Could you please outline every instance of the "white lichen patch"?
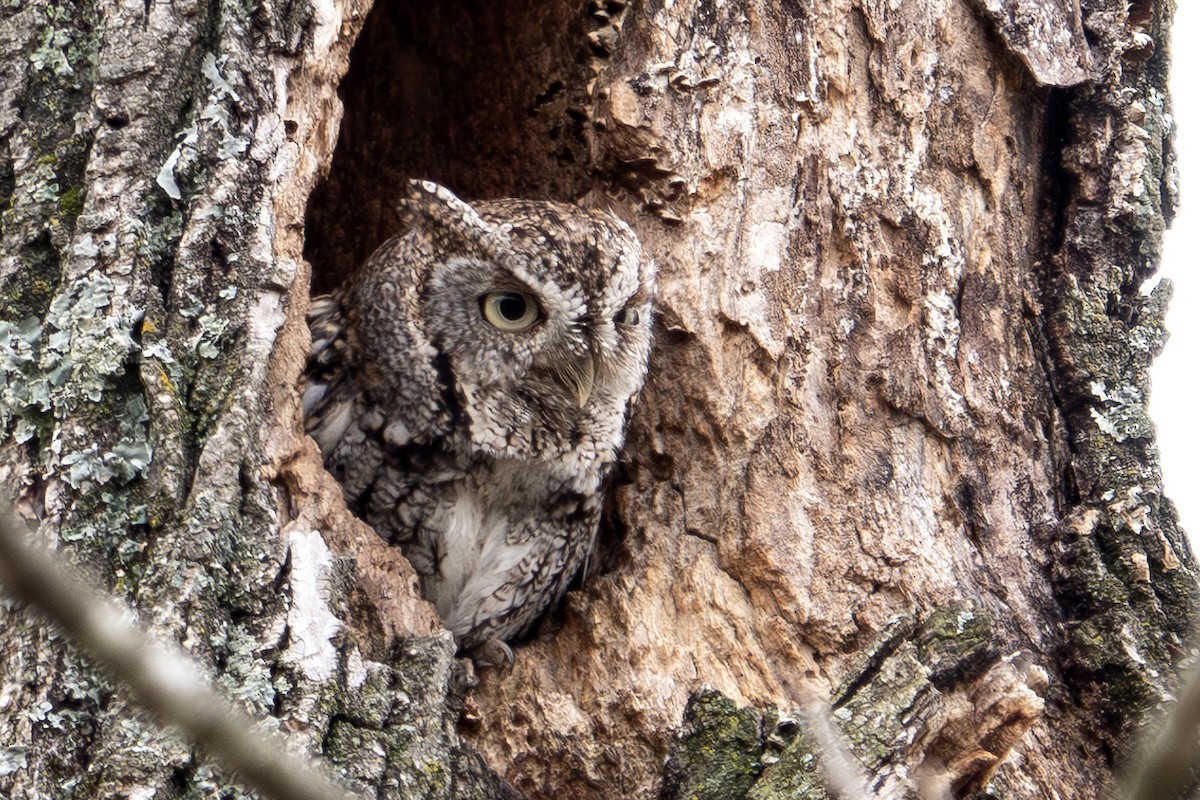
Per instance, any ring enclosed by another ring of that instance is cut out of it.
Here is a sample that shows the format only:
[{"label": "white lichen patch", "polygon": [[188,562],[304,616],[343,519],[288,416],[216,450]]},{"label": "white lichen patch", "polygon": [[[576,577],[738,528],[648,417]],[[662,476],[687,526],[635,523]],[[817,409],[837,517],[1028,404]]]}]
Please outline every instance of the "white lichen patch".
[{"label": "white lichen patch", "polygon": [[28,748],[23,746],[9,746],[0,748],[0,777],[6,776],[25,768],[27,763],[26,756]]},{"label": "white lichen patch", "polygon": [[285,306],[284,297],[281,293],[273,291],[264,291],[256,297],[250,314],[249,333],[247,340],[247,349],[251,355],[262,354],[264,363],[274,344],[276,336],[285,319]]},{"label": "white lichen patch", "polygon": [[211,359],[219,355],[220,351],[217,345],[218,341],[229,324],[228,320],[214,314],[204,314],[198,318],[198,328],[195,340],[196,352],[203,358]]},{"label": "white lichen patch", "polygon": [[1120,442],[1119,430],[1114,422],[1097,408],[1093,407],[1089,409],[1090,415],[1100,431],[1119,440]]},{"label": "white lichen patch", "polygon": [[215,150],[217,158],[222,161],[241,156],[249,146],[250,138],[245,132],[246,123],[238,122],[229,107],[241,99],[231,83],[222,75],[225,59],[218,59],[213,53],[206,53],[202,63],[202,71],[209,84],[209,92],[204,105],[199,109],[193,123],[175,135],[180,140],[158,172],[156,183],[173,200],[182,200],[182,190],[176,178],[182,173],[186,174],[199,162],[203,138],[216,137]]},{"label": "white lichen patch", "polygon": [[922,330],[926,355],[932,372],[932,381],[952,430],[964,423],[968,417],[965,398],[956,388],[956,377],[959,372],[958,355],[961,330],[957,297],[965,264],[961,245],[941,196],[930,190],[914,188],[910,197],[911,208],[921,220],[927,224],[930,231],[923,262],[929,285],[922,301]]},{"label": "white lichen patch", "polygon": [[1089,385],[1089,389],[1097,401],[1088,411],[1100,431],[1120,442],[1145,436],[1149,425],[1146,409],[1145,396],[1140,388],[1132,384],[1109,385],[1099,380],[1093,380]]},{"label": "white lichen patch", "polygon": [[284,655],[285,660],[298,666],[307,678],[315,682],[324,682],[332,676],[338,664],[338,652],[331,639],[340,631],[341,622],[330,611],[328,576],[332,563],[332,555],[318,531],[293,530],[288,537],[289,561],[290,608],[287,615],[290,632],[290,644]]},{"label": "white lichen patch", "polygon": [[175,135],[179,140],[178,144],[168,157],[160,169],[155,181],[171,199],[178,200],[182,199],[182,192],[175,178],[175,171],[178,165],[185,155],[185,148],[194,154],[194,148],[199,139],[199,132],[197,126],[193,125]]},{"label": "white lichen patch", "polygon": [[[16,442],[26,442],[40,431],[47,445],[48,460],[44,466],[49,474],[61,473],[72,487],[84,490],[116,480],[128,482],[145,473],[153,456],[147,428],[149,414],[144,400],[137,395],[118,400],[109,397],[115,381],[126,372],[135,344],[132,337],[137,311],[131,308],[115,309],[116,286],[105,275],[88,275],[77,280],[55,298],[48,311],[44,326],[31,318],[15,324],[0,321],[0,429],[11,425]],[[82,407],[101,405],[108,400],[114,407],[107,409],[115,436],[103,442],[91,441],[77,448],[67,444],[75,439],[62,423]]]},{"label": "white lichen patch", "polygon": [[366,664],[359,650],[356,647],[351,649],[347,657],[346,672],[346,677],[347,687],[352,690],[358,690],[365,684],[369,674]]}]

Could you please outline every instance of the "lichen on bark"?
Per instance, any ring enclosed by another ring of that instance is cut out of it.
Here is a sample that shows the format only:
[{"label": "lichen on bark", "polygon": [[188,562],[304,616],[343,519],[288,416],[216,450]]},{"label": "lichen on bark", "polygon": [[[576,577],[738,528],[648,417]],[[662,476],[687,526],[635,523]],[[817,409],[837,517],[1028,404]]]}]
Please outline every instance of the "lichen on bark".
[{"label": "lichen on bark", "polygon": [[[739,708],[735,702],[709,687],[691,695],[665,774],[665,797],[770,800],[777,798],[826,798],[831,784],[827,772],[837,755],[823,750],[810,728],[816,712],[844,738],[846,750],[865,770],[873,785],[859,787],[882,796],[939,796],[938,789],[965,796],[988,789],[991,776],[1041,713],[1047,675],[1032,664],[1029,654],[1011,650],[986,616],[960,607],[938,610],[924,619],[897,619],[866,649],[825,711]],[[916,717],[927,723],[915,740],[910,739],[909,722]]]},{"label": "lichen on bark", "polygon": [[1065,514],[1049,537],[1056,556],[1051,577],[1067,623],[1067,667],[1077,699],[1093,705],[1106,720],[1101,735],[1122,751],[1126,731],[1172,692],[1163,670],[1181,658],[1200,601],[1194,558],[1169,500],[1163,496],[1153,426],[1148,414],[1149,367],[1165,342],[1164,316],[1171,289],[1165,282],[1146,295],[1141,288],[1157,268],[1163,233],[1177,206],[1172,124],[1166,92],[1168,3],[1125,8],[1096,2],[1083,4],[1083,25],[1098,46],[1092,80],[1067,92],[1055,102],[1063,138],[1053,155],[1058,171],[1049,176],[1062,182],[1048,254],[1046,284],[1042,298],[1055,397],[1064,419],[1071,452],[1064,460]]},{"label": "lichen on bark", "polygon": [[[220,2],[127,4],[67,0],[1,5],[0,188],[6,202],[0,220],[0,475],[38,535],[134,610],[155,635],[181,643],[209,677],[274,731],[291,731],[295,746],[315,753],[338,742],[349,712],[384,695],[390,710],[373,731],[387,747],[379,771],[354,771],[355,785],[380,796],[410,796],[398,786],[421,786],[426,797],[503,796],[504,786],[456,734],[461,685],[449,640],[427,635],[397,648],[394,631],[433,633],[411,583],[393,570],[390,602],[409,613],[399,621],[351,620],[365,608],[363,562],[334,554],[321,536],[370,536],[359,549],[368,553],[375,537],[333,505],[335,485],[322,485],[318,457],[299,427],[296,386],[308,337],[303,325],[305,274],[301,266],[303,205],[333,144],[321,134],[337,123],[336,87],[365,4],[299,2],[273,7]],[[0,738],[5,744],[0,793],[12,798],[250,795],[174,733],[149,720],[30,611],[7,603],[0,617]],[[368,674],[388,676],[385,686],[360,680]],[[335,751],[347,768],[357,763],[344,749]]]},{"label": "lichen on bark", "polygon": [[720,798],[744,798],[763,770],[762,760],[764,717],[749,708],[739,709],[735,703],[714,690],[701,689],[690,698],[676,745],[668,765],[663,795],[664,800],[716,800]]},{"label": "lichen on bark", "polygon": [[[958,793],[1077,797],[1101,783],[1141,711],[1162,699],[1197,601],[1195,563],[1161,491],[1145,404],[1146,368],[1161,344],[1166,287],[1142,297],[1175,202],[1164,45],[1169,3],[1048,2],[1029,17],[1009,2],[662,3],[377,4],[349,79],[338,88],[371,2],[0,2],[0,301],[1,478],[18,489],[21,512],[164,636],[180,641],[236,696],[380,796],[495,796],[509,791],[493,768],[530,797],[820,796],[821,757],[791,710],[816,694],[879,789],[911,792],[920,781]],[[399,179],[437,178],[468,198],[515,194],[611,207],[633,225],[661,271],[654,365],[634,414],[595,569],[518,652],[513,672],[466,680],[406,561],[349,514],[299,421],[310,257],[318,290],[334,285],[386,233]],[[0,791],[27,798],[56,791],[197,796],[228,780],[177,738],[132,715],[119,693],[18,609],[0,615]]]}]

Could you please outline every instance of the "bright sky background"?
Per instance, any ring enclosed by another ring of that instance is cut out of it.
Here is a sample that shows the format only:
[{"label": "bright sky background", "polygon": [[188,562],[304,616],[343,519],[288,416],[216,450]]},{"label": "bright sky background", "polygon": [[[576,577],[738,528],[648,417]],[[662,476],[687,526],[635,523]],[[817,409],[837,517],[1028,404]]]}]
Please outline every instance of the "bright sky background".
[{"label": "bright sky background", "polygon": [[1176,285],[1166,322],[1171,335],[1165,350],[1152,369],[1151,413],[1157,426],[1166,493],[1178,506],[1183,526],[1190,534],[1194,550],[1200,551],[1200,425],[1196,425],[1200,407],[1200,275],[1195,267],[1200,254],[1200,49],[1195,45],[1200,34],[1200,4],[1194,0],[1179,0],[1173,31],[1171,89],[1177,128],[1176,146],[1181,176],[1182,208],[1166,238],[1161,274]]}]

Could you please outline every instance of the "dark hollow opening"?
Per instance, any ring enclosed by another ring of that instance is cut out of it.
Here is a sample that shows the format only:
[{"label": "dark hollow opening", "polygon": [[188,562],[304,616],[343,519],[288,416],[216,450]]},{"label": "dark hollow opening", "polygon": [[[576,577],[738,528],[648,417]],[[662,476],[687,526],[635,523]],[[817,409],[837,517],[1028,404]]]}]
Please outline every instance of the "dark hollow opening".
[{"label": "dark hollow opening", "polygon": [[402,0],[378,0],[352,52],[349,71],[340,88],[345,111],[330,174],[311,196],[306,223],[306,255],[313,267],[312,291],[319,294],[339,285],[384,239],[396,232],[392,211],[410,178],[435,179],[468,200],[510,196],[574,201],[587,192],[592,182],[589,81],[593,79],[589,33],[599,26],[596,3],[528,0],[414,2]]}]

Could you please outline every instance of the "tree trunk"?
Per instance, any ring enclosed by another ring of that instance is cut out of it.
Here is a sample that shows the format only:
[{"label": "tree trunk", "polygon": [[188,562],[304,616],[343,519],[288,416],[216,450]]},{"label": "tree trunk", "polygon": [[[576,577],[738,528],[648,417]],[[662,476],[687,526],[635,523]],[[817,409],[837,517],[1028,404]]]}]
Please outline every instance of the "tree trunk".
[{"label": "tree trunk", "polygon": [[[0,240],[0,477],[43,537],[204,663],[220,685],[300,747],[324,754],[351,785],[374,797],[760,798],[825,796],[813,698],[830,703],[833,723],[881,796],[1095,797],[1128,755],[1128,735],[1168,694],[1198,600],[1196,564],[1162,490],[1144,394],[1170,288],[1143,295],[1176,199],[1166,74],[1170,2],[969,0],[834,3],[470,2],[0,0]],[[660,268],[655,350],[590,574],[517,650],[514,670],[471,677],[400,555],[349,514],[300,421],[308,294],[337,285],[388,233],[408,177],[434,178],[465,198],[525,196],[612,207],[634,227]],[[200,797],[233,780],[152,720],[33,614],[9,605],[0,619],[0,794],[11,797]]]}]

